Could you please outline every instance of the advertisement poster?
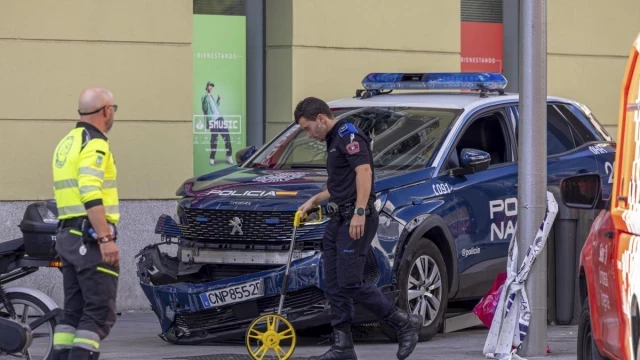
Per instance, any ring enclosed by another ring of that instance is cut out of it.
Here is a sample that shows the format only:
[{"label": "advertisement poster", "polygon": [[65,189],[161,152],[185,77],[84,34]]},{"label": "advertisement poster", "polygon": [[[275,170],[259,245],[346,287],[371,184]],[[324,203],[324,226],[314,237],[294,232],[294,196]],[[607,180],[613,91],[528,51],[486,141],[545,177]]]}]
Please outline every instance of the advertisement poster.
[{"label": "advertisement poster", "polygon": [[246,90],[246,32],[244,16],[209,15],[195,14],[193,20],[193,146],[194,177],[236,164],[235,153],[246,146]]},{"label": "advertisement poster", "polygon": [[461,71],[466,72],[503,72],[503,23],[476,22],[461,21]]}]

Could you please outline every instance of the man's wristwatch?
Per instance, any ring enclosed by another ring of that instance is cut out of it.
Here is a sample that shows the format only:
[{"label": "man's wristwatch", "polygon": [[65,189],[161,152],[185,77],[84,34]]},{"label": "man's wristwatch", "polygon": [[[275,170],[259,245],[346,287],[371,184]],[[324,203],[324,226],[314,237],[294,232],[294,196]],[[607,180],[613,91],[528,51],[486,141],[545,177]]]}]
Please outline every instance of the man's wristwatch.
[{"label": "man's wristwatch", "polygon": [[354,214],[361,216],[365,215],[365,209],[360,207],[359,208],[355,208],[354,210]]},{"label": "man's wristwatch", "polygon": [[110,234],[100,237],[97,238],[97,242],[100,244],[109,242],[110,241],[114,241],[116,238],[114,234]]}]

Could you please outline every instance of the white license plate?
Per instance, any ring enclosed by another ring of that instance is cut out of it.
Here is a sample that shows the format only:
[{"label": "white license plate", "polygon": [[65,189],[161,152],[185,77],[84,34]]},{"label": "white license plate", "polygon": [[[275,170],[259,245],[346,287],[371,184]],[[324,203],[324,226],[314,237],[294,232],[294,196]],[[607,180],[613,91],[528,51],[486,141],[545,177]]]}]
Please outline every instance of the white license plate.
[{"label": "white license plate", "polygon": [[200,294],[201,299],[205,308],[218,307],[249,300],[264,296],[264,281],[262,278],[250,282]]}]

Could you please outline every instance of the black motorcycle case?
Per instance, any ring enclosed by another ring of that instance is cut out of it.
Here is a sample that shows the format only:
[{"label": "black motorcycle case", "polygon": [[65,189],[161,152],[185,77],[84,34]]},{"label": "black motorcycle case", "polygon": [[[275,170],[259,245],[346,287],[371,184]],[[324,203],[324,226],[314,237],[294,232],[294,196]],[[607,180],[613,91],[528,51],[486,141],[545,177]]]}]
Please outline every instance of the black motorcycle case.
[{"label": "black motorcycle case", "polygon": [[40,201],[28,205],[26,209],[22,220],[19,226],[23,236],[25,251],[28,256],[42,258],[52,258],[56,257],[55,244],[58,220],[57,217],[57,208],[55,202],[51,201]]}]

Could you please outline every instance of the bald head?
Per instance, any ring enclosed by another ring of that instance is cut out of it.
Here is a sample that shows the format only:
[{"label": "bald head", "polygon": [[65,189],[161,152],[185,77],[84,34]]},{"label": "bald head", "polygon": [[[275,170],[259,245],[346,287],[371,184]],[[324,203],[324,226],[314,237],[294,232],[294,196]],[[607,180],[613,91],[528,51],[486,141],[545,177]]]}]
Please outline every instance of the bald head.
[{"label": "bald head", "polygon": [[109,105],[113,99],[113,97],[110,91],[104,88],[92,87],[94,88],[87,88],[82,91],[80,95],[78,108],[81,113],[86,113],[94,111],[106,105]]},{"label": "bald head", "polygon": [[91,87],[83,89],[79,97],[78,110],[82,120],[91,123],[103,132],[108,132],[112,125],[115,111],[117,107],[113,106],[113,95],[108,89],[100,87]]}]

